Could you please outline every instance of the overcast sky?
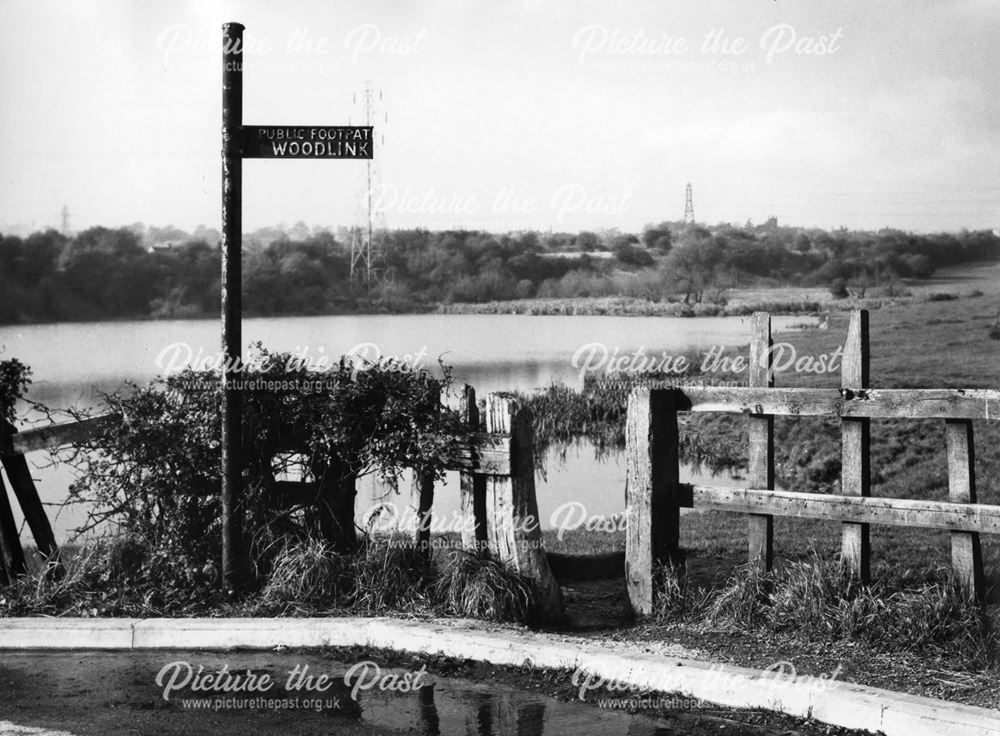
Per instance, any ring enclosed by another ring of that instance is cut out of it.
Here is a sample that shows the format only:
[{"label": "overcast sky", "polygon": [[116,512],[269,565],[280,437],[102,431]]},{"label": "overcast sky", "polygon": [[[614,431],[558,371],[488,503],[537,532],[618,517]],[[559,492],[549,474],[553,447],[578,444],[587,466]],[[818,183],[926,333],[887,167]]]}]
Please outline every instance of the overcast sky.
[{"label": "overcast sky", "polygon": [[[351,98],[369,82],[382,91],[382,116],[375,120],[378,194],[388,227],[487,226],[494,230],[612,228],[636,231],[648,222],[682,217],[685,182],[691,182],[699,222],[760,222],[774,214],[782,224],[873,229],[888,226],[920,231],[997,227],[1000,213],[1000,46],[996,42],[1000,5],[992,0],[855,0],[831,3],[778,0],[594,2],[414,0],[407,2],[52,2],[0,0],[0,172],[0,223],[58,227],[61,207],[69,206],[72,229],[145,223],[220,226],[221,23],[231,19],[247,26],[244,121],[249,124],[347,124],[363,117]],[[252,160],[244,163],[244,227],[298,222],[327,226],[355,222],[364,179],[364,162]]]}]

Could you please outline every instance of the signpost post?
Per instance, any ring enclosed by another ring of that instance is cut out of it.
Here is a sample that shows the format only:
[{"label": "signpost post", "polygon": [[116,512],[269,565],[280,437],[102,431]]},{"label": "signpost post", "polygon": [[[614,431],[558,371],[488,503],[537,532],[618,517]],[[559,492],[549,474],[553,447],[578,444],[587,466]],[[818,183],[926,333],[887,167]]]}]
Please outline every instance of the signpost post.
[{"label": "signpost post", "polygon": [[243,25],[237,23],[225,23],[223,27],[222,173],[221,297],[223,349],[221,422],[222,472],[221,506],[222,536],[222,574],[224,591],[231,597],[241,585],[241,525],[237,509],[242,470],[241,433],[242,415],[241,395],[234,381],[239,377],[242,360],[241,316],[242,308],[241,272],[242,250],[242,160],[241,154]]},{"label": "signpost post", "polygon": [[232,597],[243,583],[244,567],[240,503],[242,472],[242,402],[239,383],[242,378],[241,288],[242,234],[242,162],[244,158],[335,159],[373,159],[373,126],[308,126],[296,125],[244,126],[242,119],[243,101],[243,24],[232,22],[223,24],[222,125],[222,271],[221,275],[222,347],[223,352],[221,424],[222,466],[221,512],[222,530],[222,573],[224,590]]}]

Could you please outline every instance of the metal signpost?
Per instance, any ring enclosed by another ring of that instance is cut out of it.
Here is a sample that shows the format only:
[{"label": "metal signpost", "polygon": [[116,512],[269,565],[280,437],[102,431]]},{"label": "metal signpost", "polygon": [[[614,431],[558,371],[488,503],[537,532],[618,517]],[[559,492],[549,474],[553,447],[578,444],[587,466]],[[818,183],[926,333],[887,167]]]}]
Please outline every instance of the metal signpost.
[{"label": "metal signpost", "polygon": [[221,513],[222,517],[222,572],[224,589],[230,596],[240,588],[242,573],[241,515],[238,510],[242,473],[241,433],[242,407],[239,382],[242,370],[241,297],[242,195],[242,162],[244,158],[335,159],[373,159],[373,126],[244,126],[242,120],[243,24],[225,23],[223,29],[222,140],[222,270],[221,279],[223,365],[222,370],[222,463]]}]

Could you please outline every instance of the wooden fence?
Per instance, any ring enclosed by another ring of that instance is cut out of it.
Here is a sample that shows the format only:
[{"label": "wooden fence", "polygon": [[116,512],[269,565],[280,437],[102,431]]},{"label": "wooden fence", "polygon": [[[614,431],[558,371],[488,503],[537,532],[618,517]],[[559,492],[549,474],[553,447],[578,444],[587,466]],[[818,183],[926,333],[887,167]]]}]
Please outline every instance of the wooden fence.
[{"label": "wooden fence", "polygon": [[[868,312],[860,309],[852,313],[842,361],[841,388],[774,388],[770,315],[757,312],[753,317],[748,387],[637,388],[630,394],[627,413],[627,493],[626,576],[630,600],[637,614],[648,615],[653,609],[653,571],[656,564],[679,560],[680,508],[716,509],[748,514],[748,559],[770,569],[773,561],[773,516],[839,520],[842,525],[841,557],[860,578],[868,580],[870,569],[869,524],[883,524],[951,530],[952,563],[958,582],[969,597],[980,600],[984,591],[980,533],[1000,534],[1000,506],[976,503],[973,420],[1000,420],[1000,391],[973,389],[874,389],[870,388]],[[949,495],[948,502],[870,497],[870,419],[936,419],[945,420]],[[747,414],[749,423],[749,488],[723,488],[679,483],[677,416],[681,412]],[[839,417],[842,437],[841,493],[837,495],[774,490],[774,439],[773,416]]]},{"label": "wooden fence", "polygon": [[[527,412],[512,399],[493,393],[478,404],[474,390],[467,386],[462,399],[462,414],[476,431],[473,443],[448,462],[447,469],[459,471],[463,524],[462,545],[469,549],[488,549],[495,557],[535,580],[539,593],[540,615],[546,619],[556,619],[563,613],[561,594],[542,547],[534,480],[534,464],[531,420]],[[24,454],[83,442],[111,424],[122,421],[116,414],[17,432],[11,424],[0,428],[0,457],[40,552],[53,560],[59,553],[52,530],[31,476]],[[0,585],[26,572],[25,558],[6,490],[0,478]],[[414,544],[429,550],[434,491],[432,478],[415,478],[419,523]],[[281,482],[277,485],[293,504],[318,498],[314,483]],[[353,536],[354,498],[353,487],[346,490],[346,516]]]}]

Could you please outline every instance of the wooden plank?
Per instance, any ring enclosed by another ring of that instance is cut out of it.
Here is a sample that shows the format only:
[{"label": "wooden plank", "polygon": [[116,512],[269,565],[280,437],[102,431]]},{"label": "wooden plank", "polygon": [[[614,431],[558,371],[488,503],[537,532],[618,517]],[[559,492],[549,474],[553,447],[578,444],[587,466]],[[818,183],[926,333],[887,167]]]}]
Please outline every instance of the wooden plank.
[{"label": "wooden plank", "polygon": [[626,490],[626,581],[631,606],[638,616],[647,616],[652,613],[654,604],[653,576],[656,564],[669,561],[679,562],[679,508],[677,492],[679,480],[678,437],[676,404],[677,390],[652,390],[642,387],[632,390],[628,399],[626,426],[626,455],[627,467]]},{"label": "wooden plank", "polygon": [[[463,470],[460,474],[460,506],[463,521],[461,534],[463,547],[468,550],[480,550],[486,548],[487,538],[486,505],[486,480],[484,475]],[[465,384],[460,412],[463,419],[474,430],[479,428],[480,419],[475,390],[472,386]],[[505,457],[509,464],[509,441]],[[501,438],[483,435],[491,440]]]},{"label": "wooden plank", "polygon": [[681,410],[702,413],[738,413],[755,415],[804,416],[837,416],[847,418],[904,419],[973,419],[1000,420],[1000,391],[991,389],[904,389],[766,388],[702,386],[684,386]]},{"label": "wooden plank", "polygon": [[[748,481],[753,488],[774,489],[774,420],[772,415],[753,415],[748,418],[749,452],[748,457]],[[756,312],[753,316],[750,348],[748,385],[755,388],[763,387],[770,388],[774,386],[772,341],[770,315],[765,312]],[[761,566],[765,570],[771,570],[773,563],[773,515],[751,514],[748,518],[748,562]]]},{"label": "wooden plank", "polygon": [[39,552],[49,560],[55,560],[58,554],[58,549],[50,522],[41,501],[25,457],[22,454],[0,458],[29,528],[35,540]]},{"label": "wooden plank", "polygon": [[489,394],[486,401],[487,430],[496,433],[511,433],[511,473],[510,477],[492,476],[486,479],[486,501],[489,547],[499,560],[534,580],[536,589],[536,601],[540,618],[544,621],[551,621],[561,618],[564,612],[560,588],[551,571],[543,548],[534,480],[534,464],[531,416],[512,399],[496,394]]},{"label": "wooden plank", "polygon": [[[946,439],[948,463],[949,501],[960,504],[976,504],[975,462],[973,427],[971,420],[948,420],[946,424]],[[951,535],[952,565],[959,584],[966,596],[972,600],[982,600],[984,593],[984,576],[982,554],[979,535],[975,532],[953,531]]]},{"label": "wooden plank", "polygon": [[995,534],[1000,534],[1000,505],[867,497],[696,485],[681,486],[682,505],[686,507],[748,513],[768,513],[779,516],[900,526]]},{"label": "wooden plank", "polygon": [[315,504],[319,501],[321,492],[321,485],[313,481],[275,481],[276,498],[283,508],[299,505],[308,505]]},{"label": "wooden plank", "polygon": [[[870,418],[841,417],[842,448],[841,493],[846,496],[870,497]],[[851,315],[843,357],[841,382],[842,388],[854,391],[869,388],[869,323],[867,310],[854,310]],[[844,522],[842,530],[841,558],[862,581],[870,580],[870,530],[867,524],[862,523]]]},{"label": "wooden plank", "polygon": [[0,476],[0,583],[6,584],[26,572],[25,558],[14,519],[6,486]]},{"label": "wooden plank", "polygon": [[[471,446],[461,448],[453,455],[445,460],[445,469],[484,475],[495,475],[506,476],[510,475],[510,436],[477,432],[473,437]],[[281,447],[280,451],[295,452],[302,448],[290,445]]]},{"label": "wooden plank", "polygon": [[490,434],[483,432],[474,435],[473,446],[469,448],[462,448],[458,453],[447,460],[446,469],[485,475],[492,475],[505,476],[510,475],[511,470],[510,461],[511,441],[509,435]]},{"label": "wooden plank", "polygon": [[121,416],[117,414],[109,414],[77,421],[54,424],[22,431],[13,435],[8,446],[4,448],[4,454],[23,454],[37,450],[52,449],[69,444],[82,443],[106,428],[121,421]]}]

